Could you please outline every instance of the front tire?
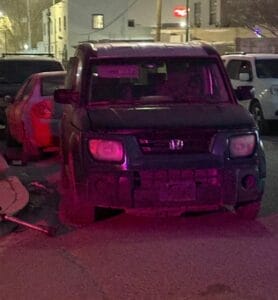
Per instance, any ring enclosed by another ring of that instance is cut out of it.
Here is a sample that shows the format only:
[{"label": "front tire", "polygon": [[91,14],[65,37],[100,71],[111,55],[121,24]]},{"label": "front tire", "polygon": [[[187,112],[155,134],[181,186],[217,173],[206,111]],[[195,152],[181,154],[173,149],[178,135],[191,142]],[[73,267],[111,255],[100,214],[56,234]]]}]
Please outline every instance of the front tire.
[{"label": "front tire", "polygon": [[248,220],[252,220],[256,219],[260,211],[261,207],[261,202],[259,201],[257,201],[255,202],[248,203],[244,204],[240,204],[235,206],[235,211],[238,217],[242,219]]},{"label": "front tire", "polygon": [[95,219],[95,208],[92,201],[88,198],[88,188],[86,184],[86,179],[82,180],[76,177],[76,168],[80,167],[74,159],[73,154],[69,152],[68,161],[68,166],[63,166],[62,169],[63,175],[62,173],[63,189],[62,198],[59,207],[59,213],[61,220],[65,223],[69,223],[73,225],[84,225],[91,224]]},{"label": "front tire", "polygon": [[261,134],[268,134],[269,132],[269,124],[267,120],[265,120],[261,106],[258,102],[254,102],[251,104],[250,111],[253,116]]},{"label": "front tire", "polygon": [[26,163],[30,160],[39,160],[41,157],[41,153],[39,149],[39,148],[32,144],[30,140],[25,136],[24,139],[22,147],[22,160],[26,161]]},{"label": "front tire", "polygon": [[10,132],[10,130],[8,125],[7,123],[5,130],[6,142],[6,146],[9,147],[19,147],[20,144],[13,138]]}]

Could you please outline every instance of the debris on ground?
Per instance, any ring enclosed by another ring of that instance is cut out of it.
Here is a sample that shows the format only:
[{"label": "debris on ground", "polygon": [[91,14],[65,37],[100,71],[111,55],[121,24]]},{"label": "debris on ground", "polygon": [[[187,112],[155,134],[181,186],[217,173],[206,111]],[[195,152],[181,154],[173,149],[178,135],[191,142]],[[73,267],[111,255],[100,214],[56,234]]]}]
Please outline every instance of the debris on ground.
[{"label": "debris on ground", "polygon": [[27,188],[29,192],[38,193],[42,193],[53,194],[55,191],[56,190],[52,188],[54,187],[50,187],[47,183],[44,184],[37,181],[32,181],[34,182],[29,183],[27,187]]}]

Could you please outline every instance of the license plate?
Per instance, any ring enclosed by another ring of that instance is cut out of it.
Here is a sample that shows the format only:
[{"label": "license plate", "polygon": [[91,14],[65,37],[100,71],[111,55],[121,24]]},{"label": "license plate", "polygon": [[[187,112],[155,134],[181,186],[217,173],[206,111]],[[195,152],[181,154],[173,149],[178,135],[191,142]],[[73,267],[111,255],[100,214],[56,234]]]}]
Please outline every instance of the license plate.
[{"label": "license plate", "polygon": [[192,201],[196,200],[196,187],[195,182],[191,181],[183,181],[181,182],[170,182],[161,187],[159,195],[160,197],[160,201],[165,202],[175,202]]}]

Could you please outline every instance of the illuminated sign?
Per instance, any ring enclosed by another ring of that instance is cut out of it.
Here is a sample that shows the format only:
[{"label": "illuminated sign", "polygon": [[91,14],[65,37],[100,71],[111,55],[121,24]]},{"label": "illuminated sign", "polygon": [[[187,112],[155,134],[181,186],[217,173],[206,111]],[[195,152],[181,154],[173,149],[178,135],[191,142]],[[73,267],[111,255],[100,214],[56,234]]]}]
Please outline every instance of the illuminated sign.
[{"label": "illuminated sign", "polygon": [[186,6],[177,6],[176,8],[175,6],[173,13],[175,17],[185,17],[187,14],[187,10]]}]

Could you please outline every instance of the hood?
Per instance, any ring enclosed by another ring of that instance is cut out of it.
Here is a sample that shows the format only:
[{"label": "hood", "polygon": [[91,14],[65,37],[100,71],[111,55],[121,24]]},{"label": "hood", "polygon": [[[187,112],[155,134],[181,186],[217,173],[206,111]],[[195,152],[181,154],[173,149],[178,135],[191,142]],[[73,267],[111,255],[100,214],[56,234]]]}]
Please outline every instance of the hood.
[{"label": "hood", "polygon": [[219,105],[207,104],[180,104],[170,105],[161,105],[127,106],[113,106],[102,108],[104,107],[90,107],[88,112],[90,121],[90,125],[92,129],[140,129],[144,128],[161,129],[190,127],[203,128],[205,127],[210,128],[228,129],[226,128],[252,128],[256,126],[250,113],[240,105],[236,104],[223,104]]}]

